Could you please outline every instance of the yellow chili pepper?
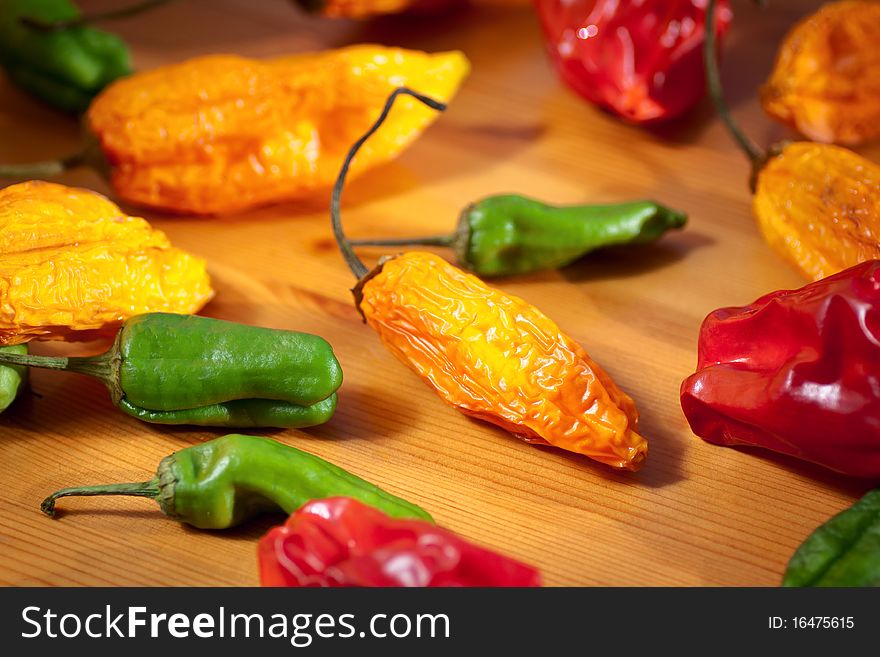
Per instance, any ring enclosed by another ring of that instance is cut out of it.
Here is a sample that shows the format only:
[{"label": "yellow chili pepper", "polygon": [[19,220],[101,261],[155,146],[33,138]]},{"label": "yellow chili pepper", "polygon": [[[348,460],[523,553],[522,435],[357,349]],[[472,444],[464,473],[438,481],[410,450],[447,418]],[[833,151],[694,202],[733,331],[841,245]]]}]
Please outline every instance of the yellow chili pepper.
[{"label": "yellow chili pepper", "polygon": [[198,311],[213,295],[204,261],[172,246],[164,233],[151,227],[144,219],[127,216],[116,205],[94,192],[35,180],[0,189],[0,345],[20,344],[35,339],[91,338],[95,332],[112,333],[129,317],[142,313],[160,311],[185,314]]},{"label": "yellow chili pepper", "polygon": [[[361,45],[315,54],[302,54],[261,61],[230,55],[211,55],[137,74],[113,83],[96,98],[85,115],[89,146],[84,154],[61,161],[21,167],[0,167],[0,177],[41,177],[84,162],[106,172],[117,195],[124,200],[149,207],[194,214],[233,213],[262,205],[305,197],[332,184],[350,142],[373,122],[389,92],[400,83],[417,84],[446,100],[452,97],[470,68],[461,52],[432,54],[383,46]],[[393,117],[371,147],[363,152],[354,168],[357,174],[394,158],[427,127],[434,117],[427,109],[414,105]]]},{"label": "yellow chili pepper", "polygon": [[370,131],[355,144],[346,159],[334,189],[331,210],[335,236],[346,261],[360,280],[354,290],[356,306],[392,353],[430,385],[441,398],[468,415],[492,422],[531,442],[548,444],[593,458],[612,467],[639,470],[647,455],[647,441],[638,432],[638,415],[634,403],[588,355],[550,319],[526,301],[487,286],[477,278],[428,253],[411,252],[383,260],[371,273],[357,257],[342,230],[339,213],[341,192],[350,161],[369,136],[378,129],[397,97],[407,94],[440,111],[446,105],[402,87],[390,96],[384,110]]},{"label": "yellow chili pepper", "polygon": [[875,0],[846,0],[827,4],[795,26],[782,43],[771,76],[762,89],[761,96],[763,108],[770,116],[791,126],[811,140],[855,145],[880,137],[880,3]]}]

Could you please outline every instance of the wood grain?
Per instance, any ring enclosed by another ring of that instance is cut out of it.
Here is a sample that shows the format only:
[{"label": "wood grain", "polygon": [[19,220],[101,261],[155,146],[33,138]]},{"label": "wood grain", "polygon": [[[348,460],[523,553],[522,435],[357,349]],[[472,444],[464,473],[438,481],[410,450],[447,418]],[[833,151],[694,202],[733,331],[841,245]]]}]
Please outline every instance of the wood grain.
[{"label": "wood grain", "polygon": [[[780,456],[711,446],[691,434],[678,405],[678,385],[695,367],[698,324],[715,307],[747,303],[765,292],[803,283],[759,238],[750,211],[746,164],[706,105],[680,123],[649,131],[623,125],[582,102],[558,83],[544,55],[537,23],[531,10],[464,10],[438,17],[393,17],[362,24],[305,17],[285,2],[182,0],[137,19],[111,25],[132,43],[140,69],[202,53],[226,51],[261,56],[369,41],[432,50],[461,48],[473,62],[473,74],[448,112],[403,157],[351,184],[344,202],[348,232],[361,237],[435,233],[449,229],[463,205],[486,194],[515,191],[562,203],[651,197],[691,213],[689,227],[649,248],[594,257],[561,271],[499,281],[497,285],[536,304],[588,350],[638,402],[651,452],[640,474],[620,474],[576,456],[528,445],[488,425],[470,420],[449,408],[386,351],[354,311],[348,290],[353,281],[330,240],[325,198],[209,220],[145,214],[179,246],[208,258],[218,295],[205,312],[215,317],[319,333],[334,345],[346,374],[336,417],[322,428],[267,434],[320,455],[430,510],[440,524],[540,567],[548,585],[776,585],[792,551],[814,527],[849,504],[869,486]],[[33,372],[33,394],[0,418],[0,583],[16,585],[257,585],[255,540],[279,519],[271,517],[228,532],[198,532],[164,518],[150,501],[122,498],[65,500],[56,522],[39,514],[39,501],[58,486],[147,479],[165,454],[220,433],[140,424],[114,410],[100,384],[67,373]],[[754,97],[784,30],[820,2],[778,1],[762,14],[742,3],[726,53],[725,82],[736,113],[759,143],[785,135],[761,114]],[[0,161],[24,161],[70,152],[77,145],[78,126],[1,82]],[[61,181],[111,192],[96,174],[76,170]],[[82,353],[99,345],[38,346],[40,353]],[[880,160],[877,148],[863,152]]]}]

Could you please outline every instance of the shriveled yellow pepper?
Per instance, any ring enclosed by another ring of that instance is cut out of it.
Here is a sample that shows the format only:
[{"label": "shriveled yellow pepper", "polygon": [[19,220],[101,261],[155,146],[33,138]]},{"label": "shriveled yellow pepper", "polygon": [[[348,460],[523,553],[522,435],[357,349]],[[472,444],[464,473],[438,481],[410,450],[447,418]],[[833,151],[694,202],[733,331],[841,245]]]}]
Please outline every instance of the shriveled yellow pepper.
[{"label": "shriveled yellow pepper", "polygon": [[[752,162],[753,209],[762,234],[771,247],[809,279],[817,280],[870,259],[880,258],[880,166],[843,147],[826,144],[806,142],[787,143],[765,152],[751,141],[733,120],[723,98],[712,30],[707,30],[705,53],[707,79],[710,93],[721,117],[735,140]],[[706,17],[709,24],[714,20],[716,0],[709,0]]]},{"label": "shriveled yellow pepper", "polygon": [[[133,75],[111,85],[94,100],[85,118],[91,146],[83,156],[66,159],[65,165],[89,163],[106,172],[118,197],[132,203],[181,213],[210,214],[237,212],[262,205],[301,198],[331,186],[350,142],[364,131],[377,116],[389,92],[399,84],[416,84],[443,99],[451,99],[469,70],[468,60],[459,51],[435,54],[371,45],[360,45],[320,53],[296,55],[261,61],[230,55],[211,55]],[[395,157],[427,127],[434,117],[428,109],[412,105],[395,114],[354,166],[358,174]],[[10,166],[0,168],[0,175],[13,176],[19,171]],[[25,170],[32,177],[41,171],[33,165]],[[46,163],[53,172],[65,168],[57,163]]]},{"label": "shriveled yellow pepper", "polygon": [[771,116],[789,125],[813,141],[855,145],[880,137],[880,3],[876,0],[846,0],[827,4],[795,26],[782,43],[771,75],[761,92],[763,109]]},{"label": "shriveled yellow pepper", "polygon": [[116,205],[94,192],[35,180],[0,189],[0,345],[20,344],[35,339],[91,338],[97,332],[113,332],[126,318],[142,313],[157,311],[192,313],[200,309],[213,295],[204,260],[173,247],[164,233],[151,227],[144,219],[127,216]]},{"label": "shriveled yellow pepper", "polygon": [[[647,440],[638,433],[638,414],[634,403],[587,354],[584,349],[535,307],[523,300],[487,286],[480,280],[430,253],[410,252],[382,260],[376,269],[369,272],[355,254],[342,229],[339,214],[341,192],[349,162],[364,142],[362,137],[351,150],[334,189],[331,205],[334,233],[342,253],[359,281],[354,290],[356,306],[392,354],[419,375],[441,398],[464,413],[494,423],[529,442],[547,444],[584,455],[618,469],[639,470],[648,455]],[[446,106],[407,89],[398,89],[389,99],[382,116],[366,136],[376,130],[396,98],[407,94],[440,111]]]}]

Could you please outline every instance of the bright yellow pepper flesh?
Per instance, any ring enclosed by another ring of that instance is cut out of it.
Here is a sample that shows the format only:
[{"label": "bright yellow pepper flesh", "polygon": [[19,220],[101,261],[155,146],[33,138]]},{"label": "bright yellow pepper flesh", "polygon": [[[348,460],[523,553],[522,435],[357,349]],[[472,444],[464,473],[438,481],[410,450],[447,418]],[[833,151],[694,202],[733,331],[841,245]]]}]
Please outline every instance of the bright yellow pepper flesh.
[{"label": "bright yellow pepper flesh", "polygon": [[213,295],[204,260],[173,247],[164,233],[151,227],[144,219],[128,216],[109,200],[94,192],[46,182],[33,181],[10,186],[0,191],[0,345],[20,344],[33,339],[91,338],[96,333],[112,333],[129,317],[146,312],[161,311],[184,314],[197,312]]}]

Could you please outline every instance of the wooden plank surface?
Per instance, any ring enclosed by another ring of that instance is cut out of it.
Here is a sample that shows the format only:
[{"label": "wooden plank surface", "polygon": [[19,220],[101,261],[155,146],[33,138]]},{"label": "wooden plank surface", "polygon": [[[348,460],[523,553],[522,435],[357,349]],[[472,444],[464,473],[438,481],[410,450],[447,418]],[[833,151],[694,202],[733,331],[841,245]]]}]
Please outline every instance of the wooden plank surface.
[{"label": "wooden plank surface", "polygon": [[[204,311],[214,317],[319,333],[333,343],[346,374],[336,415],[325,427],[267,434],[310,451],[424,506],[446,527],[540,567],[548,585],[776,585],[792,551],[812,529],[864,491],[868,485],[781,457],[708,445],[691,434],[678,405],[679,384],[695,367],[698,324],[715,307],[747,303],[765,292],[804,283],[759,238],[750,211],[747,166],[705,104],[683,122],[650,131],[623,125],[580,101],[557,81],[543,52],[538,26],[531,9],[465,10],[438,17],[395,17],[364,23],[307,18],[283,1],[182,0],[148,15],[109,26],[130,40],[140,69],[204,53],[229,51],[258,57],[369,41],[428,50],[463,49],[474,71],[448,112],[400,158],[350,184],[345,201],[348,232],[361,237],[438,233],[450,228],[464,204],[490,193],[514,191],[556,202],[607,202],[648,196],[691,213],[689,227],[650,248],[590,258],[563,271],[506,279],[496,285],[536,304],[587,349],[637,401],[650,445],[649,463],[638,474],[619,474],[579,456],[529,445],[451,410],[383,348],[372,331],[361,323],[347,291],[354,282],[330,240],[326,198],[214,219],[172,218],[132,209],[166,232],[175,244],[207,258],[218,296]],[[164,518],[150,501],[122,498],[65,500],[60,520],[47,520],[37,508],[45,494],[67,485],[149,479],[163,455],[222,433],[146,425],[115,411],[100,384],[72,374],[33,372],[33,394],[0,419],[0,583],[19,585],[257,585],[255,541],[280,518],[264,519],[227,532],[199,532]],[[763,116],[754,98],[785,29],[820,2],[779,0],[762,13],[741,3],[725,56],[725,82],[736,113],[760,143],[786,135]],[[70,152],[77,144],[78,126],[0,82],[0,161],[24,161]],[[63,182],[111,192],[95,173],[80,170],[63,176]],[[81,353],[101,346],[43,345],[38,353]],[[880,160],[880,148],[862,150]]]}]

